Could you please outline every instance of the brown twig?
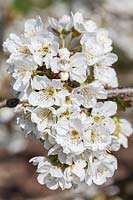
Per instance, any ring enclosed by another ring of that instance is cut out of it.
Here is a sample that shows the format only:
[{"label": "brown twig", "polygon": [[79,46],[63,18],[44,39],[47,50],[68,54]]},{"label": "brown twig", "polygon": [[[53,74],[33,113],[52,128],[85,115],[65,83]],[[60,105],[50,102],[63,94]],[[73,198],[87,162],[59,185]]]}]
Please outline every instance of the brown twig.
[{"label": "brown twig", "polygon": [[108,89],[108,97],[118,97],[116,96],[121,97],[133,97],[133,88],[129,87],[131,88],[120,88]]},{"label": "brown twig", "polygon": [[[108,98],[115,97],[120,97],[124,98],[125,97],[133,97],[133,88],[129,87],[131,88],[121,88],[107,89],[108,93]],[[17,106],[19,104],[23,105],[21,106],[25,106],[29,105],[28,102],[19,102],[21,101],[17,98],[10,98],[12,99],[5,100],[1,102],[0,103],[0,108],[6,107],[13,108]]]}]

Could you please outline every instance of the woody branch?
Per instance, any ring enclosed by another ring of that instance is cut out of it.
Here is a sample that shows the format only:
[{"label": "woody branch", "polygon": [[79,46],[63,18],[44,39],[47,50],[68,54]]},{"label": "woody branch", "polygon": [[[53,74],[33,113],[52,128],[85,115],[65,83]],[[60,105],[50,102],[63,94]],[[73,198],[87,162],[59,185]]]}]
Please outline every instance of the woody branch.
[{"label": "woody branch", "polygon": [[[121,98],[128,97],[133,97],[133,88],[131,87],[127,88],[119,88],[107,89],[108,93],[108,97],[110,98],[111,97],[123,97]],[[21,101],[17,98],[10,98],[12,99],[5,100],[1,102],[0,103],[0,108],[7,107],[11,108],[15,107],[19,104],[23,105],[23,106],[27,105],[27,102],[19,102]]]}]

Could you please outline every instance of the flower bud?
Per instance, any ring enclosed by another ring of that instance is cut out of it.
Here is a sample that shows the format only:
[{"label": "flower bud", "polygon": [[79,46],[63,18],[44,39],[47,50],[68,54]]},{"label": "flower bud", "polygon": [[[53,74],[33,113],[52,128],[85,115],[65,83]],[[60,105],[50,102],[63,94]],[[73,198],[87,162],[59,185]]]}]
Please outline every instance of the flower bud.
[{"label": "flower bud", "polygon": [[61,72],[60,75],[61,80],[64,81],[68,80],[69,76],[68,72]]}]

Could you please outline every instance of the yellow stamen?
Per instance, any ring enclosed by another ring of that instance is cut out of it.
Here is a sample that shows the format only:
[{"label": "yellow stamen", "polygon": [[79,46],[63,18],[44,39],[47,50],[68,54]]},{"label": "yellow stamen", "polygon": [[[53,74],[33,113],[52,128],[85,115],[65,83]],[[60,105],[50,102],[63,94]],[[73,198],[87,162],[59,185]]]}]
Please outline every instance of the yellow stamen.
[{"label": "yellow stamen", "polygon": [[78,131],[76,130],[71,130],[70,132],[70,136],[72,140],[77,139],[79,139],[80,135]]},{"label": "yellow stamen", "polygon": [[96,136],[95,132],[93,131],[95,130],[92,130],[91,135],[91,143],[94,144]]},{"label": "yellow stamen", "polygon": [[54,96],[52,95],[56,92],[55,91],[52,87],[50,87],[45,91],[49,96]]},{"label": "yellow stamen", "polygon": [[65,102],[66,104],[70,104],[71,103],[71,99],[70,96],[66,96],[65,98]]},{"label": "yellow stamen", "polygon": [[44,54],[42,55],[46,55],[49,51],[49,47],[47,46],[43,46],[45,47],[42,47],[41,52]]}]

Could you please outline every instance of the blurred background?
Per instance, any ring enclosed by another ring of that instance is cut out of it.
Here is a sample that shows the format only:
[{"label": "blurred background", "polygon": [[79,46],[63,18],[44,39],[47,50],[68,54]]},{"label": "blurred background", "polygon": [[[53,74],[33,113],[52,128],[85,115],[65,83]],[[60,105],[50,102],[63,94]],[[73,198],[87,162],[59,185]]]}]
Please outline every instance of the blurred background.
[{"label": "blurred background", "polygon": [[[129,149],[122,149],[116,153],[118,160],[118,165],[119,167],[113,178],[109,180],[106,184],[100,187],[93,186],[89,187],[82,185],[78,190],[72,191],[56,191],[52,192],[45,187],[41,186],[37,183],[35,169],[28,161],[31,157],[44,154],[44,150],[40,143],[31,138],[25,138],[24,134],[16,125],[15,117],[12,109],[4,108],[0,110],[0,200],[16,200],[31,199],[64,200],[68,199],[73,200],[133,200],[133,135],[129,139]],[[11,32],[18,34],[23,30],[23,24],[26,19],[40,15],[46,27],[47,25],[47,16],[60,17],[65,14],[69,14],[71,10],[72,12],[80,11],[83,13],[85,18],[90,18],[98,23],[98,25],[102,27],[106,27],[109,31],[114,44],[114,48],[113,52],[117,54],[120,60],[114,66],[118,75],[120,86],[133,86],[133,0],[55,0],[0,0],[0,101],[11,97],[10,81],[11,81],[10,77],[6,71],[7,70],[6,57],[3,52],[2,47],[3,42]],[[133,109],[129,108],[124,112],[119,113],[120,116],[128,119],[133,125]]]}]

